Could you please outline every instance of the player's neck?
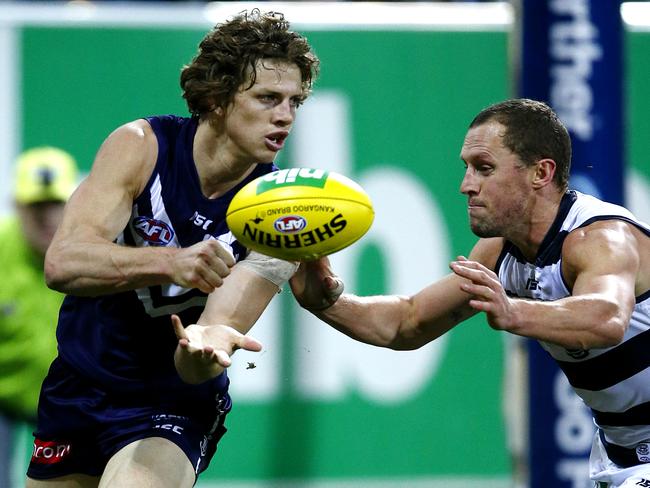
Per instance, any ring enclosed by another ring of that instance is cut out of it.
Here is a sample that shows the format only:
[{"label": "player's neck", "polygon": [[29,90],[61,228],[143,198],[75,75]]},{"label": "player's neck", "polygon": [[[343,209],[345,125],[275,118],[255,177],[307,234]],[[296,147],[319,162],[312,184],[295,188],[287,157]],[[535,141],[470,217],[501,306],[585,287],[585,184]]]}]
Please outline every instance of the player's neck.
[{"label": "player's neck", "polygon": [[534,262],[536,258],[542,243],[550,230],[557,216],[562,196],[555,192],[540,192],[534,200],[530,209],[528,224],[526,229],[522,229],[521,235],[510,239],[519,249],[524,255],[528,261]]},{"label": "player's neck", "polygon": [[237,161],[218,140],[208,125],[208,121],[202,121],[197,129],[194,141],[193,154],[194,161],[203,193],[207,198],[217,198],[232,188],[252,172],[256,165],[248,163]]}]

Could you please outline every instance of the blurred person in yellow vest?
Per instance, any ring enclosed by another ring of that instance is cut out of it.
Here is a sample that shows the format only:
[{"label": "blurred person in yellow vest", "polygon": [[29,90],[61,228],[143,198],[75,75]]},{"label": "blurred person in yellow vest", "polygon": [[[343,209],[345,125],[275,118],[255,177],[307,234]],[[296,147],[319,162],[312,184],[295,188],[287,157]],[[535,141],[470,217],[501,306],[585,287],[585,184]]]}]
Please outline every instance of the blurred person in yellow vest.
[{"label": "blurred person in yellow vest", "polygon": [[15,179],[13,183],[14,214],[0,220],[0,268],[2,275],[0,282],[0,487],[12,487],[12,463],[16,432],[35,421],[40,386],[51,362],[56,355],[56,339],[55,334],[58,312],[64,295],[48,288],[45,283],[43,268],[45,252],[61,220],[64,204],[76,187],[78,176],[76,162],[66,151],[52,147],[38,147],[26,151],[19,156],[15,165]]}]

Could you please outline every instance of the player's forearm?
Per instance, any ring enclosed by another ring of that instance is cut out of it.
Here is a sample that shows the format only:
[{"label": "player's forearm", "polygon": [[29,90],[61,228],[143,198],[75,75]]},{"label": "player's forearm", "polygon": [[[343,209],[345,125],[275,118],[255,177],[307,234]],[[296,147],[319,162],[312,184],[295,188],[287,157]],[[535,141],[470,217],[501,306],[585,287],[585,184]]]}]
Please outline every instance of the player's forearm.
[{"label": "player's forearm", "polygon": [[610,347],[619,343],[622,339],[629,320],[629,316],[621,305],[605,297],[598,295],[584,295],[548,302],[544,302],[520,299],[512,300],[515,307],[514,319],[512,325],[505,329],[515,334],[556,344],[570,349],[584,349]]},{"label": "player's forearm", "polygon": [[209,295],[203,311],[197,323],[203,325],[226,324],[244,335],[248,332],[259,318],[279,290],[279,286],[260,275],[246,266],[242,262],[233,267],[231,274],[224,280],[224,284]]},{"label": "player's forearm", "polygon": [[349,294],[343,294],[334,305],[322,311],[315,313],[318,317],[339,331],[356,340],[372,345],[394,349],[415,349],[426,343],[418,339],[416,330],[414,305],[409,297],[401,296],[383,296],[361,297]]},{"label": "player's forearm", "polygon": [[149,286],[171,282],[171,264],[173,253],[178,251],[174,248],[140,248],[128,247],[106,242],[90,242],[61,243],[53,244],[46,255],[45,266],[45,275],[47,284],[51,288],[64,293],[83,296],[99,295],[124,291]]}]

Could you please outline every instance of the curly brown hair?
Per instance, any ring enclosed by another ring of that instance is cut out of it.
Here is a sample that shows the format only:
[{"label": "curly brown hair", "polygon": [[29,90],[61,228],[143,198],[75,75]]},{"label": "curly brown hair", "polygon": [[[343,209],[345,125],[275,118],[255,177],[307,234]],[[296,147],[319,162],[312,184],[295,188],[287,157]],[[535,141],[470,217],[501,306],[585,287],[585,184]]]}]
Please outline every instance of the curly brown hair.
[{"label": "curly brown hair", "polygon": [[318,74],[319,60],[305,38],[297,33],[289,30],[289,22],[285,20],[283,14],[276,12],[261,13],[257,8],[249,12],[244,11],[225,23],[218,24],[200,41],[198,53],[191,62],[182,69],[180,83],[190,112],[197,117],[220,107],[225,108],[233,99],[238,89],[248,83],[246,89],[252,87],[256,80],[256,64],[260,59],[273,58],[296,64],[301,72],[303,97],[307,97]]}]

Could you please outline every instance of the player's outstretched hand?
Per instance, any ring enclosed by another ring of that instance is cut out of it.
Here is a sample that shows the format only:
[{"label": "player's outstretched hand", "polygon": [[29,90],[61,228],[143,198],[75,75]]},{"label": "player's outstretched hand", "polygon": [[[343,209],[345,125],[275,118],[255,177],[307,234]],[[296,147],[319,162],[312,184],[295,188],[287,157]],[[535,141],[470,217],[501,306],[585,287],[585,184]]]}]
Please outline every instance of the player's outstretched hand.
[{"label": "player's outstretched hand", "polygon": [[344,288],[344,284],[342,280],[335,275],[331,268],[328,258],[324,257],[317,260],[302,262],[298,270],[290,280],[290,285],[295,298],[302,307],[312,312],[317,312],[322,311],[334,304],[343,292]]},{"label": "player's outstretched hand", "polygon": [[230,270],[236,262],[230,252],[216,240],[208,239],[186,248],[178,249],[172,260],[172,280],[175,284],[187,288],[197,288],[206,293],[210,293],[223,284],[223,279],[230,274]]},{"label": "player's outstretched hand", "polygon": [[463,256],[459,256],[456,261],[451,262],[450,267],[455,274],[468,280],[461,285],[461,289],[472,296],[469,304],[473,309],[487,313],[488,324],[495,330],[511,330],[513,319],[512,303],[505,291],[498,277],[494,272],[478,262],[469,260]]},{"label": "player's outstretched hand", "polygon": [[183,381],[190,384],[198,384],[216,377],[232,364],[231,356],[238,348],[256,352],[262,351],[262,344],[256,340],[239,332],[231,327],[224,325],[206,325],[192,324],[185,329],[178,315],[172,315],[171,318],[175,333],[178,339],[178,344],[174,356],[174,360],[177,372]]}]

